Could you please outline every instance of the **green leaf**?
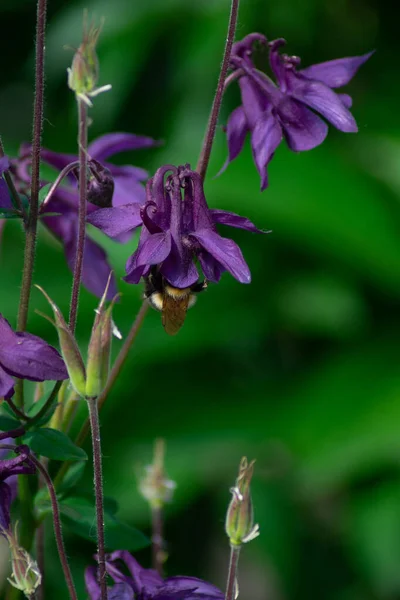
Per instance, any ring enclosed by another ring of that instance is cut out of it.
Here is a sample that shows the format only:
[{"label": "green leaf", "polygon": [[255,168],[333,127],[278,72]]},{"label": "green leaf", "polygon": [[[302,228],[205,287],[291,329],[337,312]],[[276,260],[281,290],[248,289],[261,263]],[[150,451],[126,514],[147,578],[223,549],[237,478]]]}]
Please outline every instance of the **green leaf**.
[{"label": "green leaf", "polygon": [[[96,538],[96,517],[94,501],[81,497],[70,497],[60,501],[60,508],[62,519],[65,525],[69,530],[85,539],[95,542]],[[140,531],[127,524],[120,521],[105,509],[104,521],[105,525],[105,534],[106,546],[108,550],[115,550],[123,548],[133,551],[146,547],[150,543],[147,537]]]},{"label": "green leaf", "polygon": [[46,428],[26,433],[24,439],[33,451],[40,455],[56,460],[86,460],[87,456],[86,452],[74,444],[67,435],[54,429]]},{"label": "green leaf", "polygon": [[63,480],[62,484],[59,486],[58,491],[61,495],[65,493],[76,485],[83,475],[84,470],[87,462],[81,462],[77,462],[70,467],[66,475]]},{"label": "green leaf", "polygon": [[4,208],[0,210],[0,219],[21,219],[22,215],[18,213],[16,213],[14,209],[4,209]]},{"label": "green leaf", "polygon": [[20,422],[13,418],[5,415],[0,415],[0,430],[3,431],[7,431],[21,427],[23,426]]},{"label": "green leaf", "polygon": [[[32,404],[27,412],[27,415],[32,418],[36,416],[42,409],[45,405],[49,397],[49,394],[46,394],[38,400]],[[37,429],[39,426],[44,424],[49,421],[51,417],[55,411],[57,406],[57,402],[55,399],[54,401],[41,418],[34,425]]]}]

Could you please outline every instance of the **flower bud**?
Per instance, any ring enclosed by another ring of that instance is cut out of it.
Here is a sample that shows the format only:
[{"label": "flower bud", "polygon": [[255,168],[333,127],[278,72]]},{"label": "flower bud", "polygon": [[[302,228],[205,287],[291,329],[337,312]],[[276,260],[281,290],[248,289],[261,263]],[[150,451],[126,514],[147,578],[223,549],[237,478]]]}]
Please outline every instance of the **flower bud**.
[{"label": "flower bud", "polygon": [[239,466],[239,472],[235,486],[231,488],[232,498],[227,512],[225,529],[232,546],[237,546],[250,541],[259,535],[259,528],[258,524],[254,525],[253,509],[250,491],[250,484],[253,474],[254,460],[249,464],[246,457],[243,457]]},{"label": "flower bud", "polygon": [[68,70],[68,86],[77,96],[85,101],[90,107],[92,104],[88,96],[94,96],[111,88],[110,84],[101,88],[96,88],[99,75],[99,64],[96,52],[96,46],[102,27],[102,23],[97,28],[94,23],[87,27],[87,16],[85,12],[84,16],[83,35],[83,41],[75,53],[71,66]]},{"label": "flower bud", "polygon": [[86,387],[86,375],[85,366],[76,341],[66,322],[60,310],[47,294],[40,286],[35,285],[43,294],[49,303],[54,313],[54,321],[44,315],[56,328],[58,333],[61,352],[66,365],[71,384],[76,391],[80,396],[84,396]]},{"label": "flower bud", "polygon": [[149,465],[145,467],[145,475],[139,481],[139,490],[142,495],[149,503],[152,508],[162,508],[164,504],[171,501],[176,484],[174,481],[168,479],[164,469],[164,462],[165,444],[163,439],[157,439],[155,443],[153,464]]},{"label": "flower bud", "polygon": [[112,207],[112,201],[114,189],[114,181],[110,170],[103,166],[97,160],[91,159],[89,163],[90,177],[88,181],[87,200],[93,204],[101,208],[108,208]]},{"label": "flower bud", "polygon": [[42,577],[37,564],[28,553],[27,551],[18,545],[17,537],[10,532],[5,533],[9,545],[11,556],[12,573],[10,578],[7,579],[11,585],[21,591],[28,598],[32,597],[41,583]]},{"label": "flower bud", "polygon": [[89,398],[97,398],[103,390],[107,382],[109,371],[113,324],[112,323],[112,310],[116,297],[111,303],[109,307],[105,309],[105,304],[112,273],[110,274],[107,285],[97,310],[89,344],[87,364],[87,372],[85,396]]}]

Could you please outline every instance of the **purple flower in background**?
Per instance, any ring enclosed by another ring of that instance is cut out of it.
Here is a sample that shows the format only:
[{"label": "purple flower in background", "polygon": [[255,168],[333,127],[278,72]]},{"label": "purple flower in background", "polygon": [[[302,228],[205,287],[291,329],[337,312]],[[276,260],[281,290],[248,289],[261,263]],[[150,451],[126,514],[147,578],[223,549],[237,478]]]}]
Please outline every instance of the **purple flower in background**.
[{"label": "purple flower in background", "polygon": [[256,32],[247,36],[241,41],[234,44],[231,57],[231,64],[237,71],[242,100],[242,105],[235,109],[230,116],[226,127],[229,155],[227,161],[222,170],[239,154],[243,146],[247,132],[251,132],[251,142],[253,157],[261,178],[261,189],[264,190],[268,184],[266,167],[273,157],[275,151],[284,136],[290,149],[294,151],[302,151],[312,149],[323,142],[328,132],[328,125],[316,112],[342,132],[357,132],[357,125],[349,109],[352,104],[352,98],[346,94],[337,94],[331,89],[344,86],[351,80],[360,66],[370,58],[372,52],[361,56],[339,59],[313,65],[305,69],[299,70],[300,58],[279,53],[279,49],[287,43],[283,38],[268,43],[270,64],[276,83],[254,66],[252,59],[253,46],[256,41],[267,44],[266,37]]},{"label": "purple flower in background", "polygon": [[[146,170],[129,165],[118,166],[108,162],[110,157],[121,152],[158,146],[158,142],[151,138],[125,133],[112,133],[100,137],[88,145],[88,155],[92,162],[92,180],[89,184],[88,199],[95,201],[87,206],[88,215],[99,210],[98,178],[101,178],[103,187],[107,185],[105,205],[112,203],[115,208],[135,203],[142,204],[145,199],[145,188],[143,183],[148,177]],[[42,216],[41,220],[63,245],[69,267],[73,270],[76,252],[78,220],[78,191],[76,177],[71,175],[66,186],[59,187],[46,206],[41,208]],[[102,248],[87,235],[86,239],[82,281],[84,286],[96,296],[101,297],[106,286],[111,269],[108,263],[106,254]],[[25,145],[20,153],[20,158],[14,162],[13,170],[21,187],[30,185],[30,147]],[[42,149],[42,161],[60,171],[69,164],[77,160],[76,156]],[[117,294],[114,278],[109,287],[107,299],[111,299]],[[118,237],[118,241],[127,241],[126,235]],[[45,213],[56,213],[58,216],[45,216]]]},{"label": "purple flower in background", "polygon": [[8,187],[4,179],[3,174],[9,167],[9,162],[8,157],[4,156],[0,158],[0,209],[13,209],[13,207],[9,192]]},{"label": "purple flower in background", "polygon": [[[10,530],[10,510],[11,504],[16,495],[16,476],[20,474],[31,474],[35,473],[36,469],[34,465],[29,459],[30,450],[27,446],[23,445],[14,448],[14,452],[19,456],[9,459],[2,459],[9,450],[0,449],[0,533]],[[10,444],[13,438],[20,437],[24,432],[24,428],[18,429],[6,432],[0,432],[0,444]]]},{"label": "purple flower in background", "polygon": [[14,392],[14,377],[32,381],[63,380],[69,377],[63,360],[57,350],[35,335],[24,332],[14,332],[7,320],[0,313],[0,398],[10,398]]},{"label": "purple flower in background", "polygon": [[147,197],[145,205],[139,211],[138,207],[130,207],[131,215],[127,214],[127,206],[123,214],[117,209],[106,209],[90,215],[88,220],[109,235],[119,235],[137,225],[141,216],[143,223],[138,248],[128,261],[126,267],[127,273],[125,280],[129,283],[138,284],[142,276],[147,278],[152,266],[157,265],[160,273],[171,286],[182,289],[190,287],[198,281],[199,275],[195,262],[198,258],[207,281],[218,282],[223,272],[228,270],[240,283],[249,283],[251,278],[249,269],[237,244],[232,240],[219,236],[215,224],[222,224],[259,233],[263,233],[255,225],[245,218],[229,212],[209,209],[204,194],[202,181],[198,173],[191,170],[189,165],[181,167],[166,165],[158,170],[153,178],[147,183]]},{"label": "purple flower in background", "polygon": [[[108,555],[106,564],[107,572],[115,582],[114,586],[109,589],[108,600],[223,600],[224,594],[212,584],[193,577],[170,577],[164,580],[155,570],[142,568],[138,562],[126,551],[121,550]],[[85,581],[90,600],[100,600],[100,588],[97,580],[95,567],[88,567],[85,573]],[[129,576],[121,570],[124,566],[128,570]]]}]

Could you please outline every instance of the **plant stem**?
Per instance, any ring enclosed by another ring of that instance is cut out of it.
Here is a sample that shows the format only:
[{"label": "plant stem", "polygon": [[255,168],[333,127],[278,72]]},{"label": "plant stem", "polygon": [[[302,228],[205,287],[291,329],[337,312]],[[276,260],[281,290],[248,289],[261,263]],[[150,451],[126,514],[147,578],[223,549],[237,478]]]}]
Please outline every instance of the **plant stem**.
[{"label": "plant stem", "polygon": [[226,76],[229,66],[230,57],[235,35],[238,15],[239,0],[231,0],[231,8],[229,21],[227,38],[216,91],[214,98],[205,136],[200,156],[196,170],[204,181],[206,174],[211,153],[212,146],[214,139],[219,114],[223,96]]},{"label": "plant stem", "polygon": [[152,522],[152,565],[155,570],[163,577],[164,550],[163,552],[163,509],[159,506],[151,508]]},{"label": "plant stem", "polygon": [[80,288],[82,276],[85,245],[86,229],[86,213],[87,191],[87,153],[88,135],[87,106],[81,99],[77,98],[79,121],[79,132],[78,136],[79,144],[79,199],[78,222],[78,233],[75,264],[74,267],[72,293],[71,298],[69,320],[69,326],[72,332],[75,332],[78,310]]},{"label": "plant stem", "polygon": [[54,386],[52,391],[49,397],[46,402],[36,415],[28,420],[29,427],[39,422],[42,417],[43,417],[53,404],[55,400],[63,382],[61,381],[57,381]]},{"label": "plant stem", "polygon": [[[139,311],[128,335],[120,351],[110,372],[105,388],[98,398],[97,402],[99,411],[100,411],[110,392],[124,365],[130,350],[142,325],[149,306],[147,301],[144,301]],[[87,419],[82,426],[75,440],[75,445],[82,446],[90,429],[89,419]],[[61,484],[72,463],[65,461],[58,472],[55,478],[55,482],[56,489]]]},{"label": "plant stem", "polygon": [[[132,345],[138,334],[148,310],[149,306],[148,302],[144,301],[141,307],[121,349],[110,372],[107,382],[103,391],[98,398],[98,409],[100,411],[121,371],[124,365]],[[82,427],[75,441],[78,446],[82,445],[89,431],[89,424],[87,420]]]},{"label": "plant stem", "polygon": [[96,507],[97,534],[98,550],[99,580],[101,594],[101,600],[107,600],[107,579],[105,556],[104,523],[103,489],[102,472],[102,461],[101,448],[100,429],[97,398],[87,398],[92,439],[93,454],[94,476],[95,501]]},{"label": "plant stem", "polygon": [[11,399],[10,397],[9,399],[5,399],[5,401],[8,405],[14,414],[17,418],[24,421],[28,421],[29,417],[24,413],[15,405]]},{"label": "plant stem", "polygon": [[48,488],[52,506],[53,520],[54,530],[57,547],[61,564],[71,600],[77,600],[76,592],[64,545],[60,515],[59,507],[55,489],[47,470],[35,456],[30,455],[30,459],[35,465],[40,472]]},{"label": "plant stem", "polygon": [[241,546],[231,545],[231,550],[228,577],[225,596],[225,600],[235,600],[236,596],[237,586],[237,571],[240,552]]},{"label": "plant stem", "polygon": [[27,323],[35,256],[39,202],[40,180],[41,140],[43,127],[44,81],[45,37],[46,18],[47,0],[38,0],[37,7],[35,78],[35,88],[33,116],[32,159],[30,208],[26,228],[25,252],[21,291],[17,323],[17,330],[25,331]]},{"label": "plant stem", "polygon": [[36,541],[35,545],[36,549],[36,561],[40,572],[42,577],[41,584],[37,591],[38,596],[38,600],[44,600],[45,576],[45,554],[44,550],[45,538],[45,523],[43,522],[38,525],[36,532]]}]

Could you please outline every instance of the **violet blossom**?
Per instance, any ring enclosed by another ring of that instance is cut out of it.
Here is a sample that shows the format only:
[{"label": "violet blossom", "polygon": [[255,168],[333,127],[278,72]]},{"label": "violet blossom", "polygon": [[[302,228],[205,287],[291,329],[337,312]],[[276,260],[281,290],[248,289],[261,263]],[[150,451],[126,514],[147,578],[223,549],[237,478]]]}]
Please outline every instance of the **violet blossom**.
[{"label": "violet blossom", "polygon": [[[107,196],[102,205],[106,206],[111,204],[115,207],[123,207],[127,205],[139,206],[145,199],[145,190],[143,182],[147,179],[148,175],[144,169],[130,165],[117,166],[107,161],[110,157],[121,152],[154,147],[159,143],[151,138],[125,133],[111,133],[100,137],[88,145],[89,165],[92,169],[88,189],[88,200],[94,200],[93,205],[89,202],[87,206],[88,215],[98,210],[98,205],[102,203],[97,185],[100,177],[103,185],[103,191]],[[76,177],[71,174],[66,185],[59,186],[48,202],[41,206],[41,220],[51,232],[63,245],[68,265],[73,270],[76,255],[78,220],[78,191]],[[101,297],[106,286],[111,269],[105,251],[88,234],[86,238],[82,280],[83,285],[96,296]],[[30,189],[30,146],[22,145],[19,159],[13,162],[13,171],[20,188]],[[69,164],[78,160],[75,155],[55,152],[42,148],[42,161],[60,171]],[[112,299],[117,293],[114,277],[113,277],[108,290],[107,299]],[[127,235],[119,237],[117,241],[127,241]],[[54,213],[54,216],[46,216],[47,213]],[[111,174],[113,182],[109,179]]]},{"label": "violet blossom", "polygon": [[[228,270],[240,283],[250,283],[251,277],[249,268],[238,245],[232,240],[221,236],[217,231],[216,224],[223,224],[257,233],[263,233],[248,219],[227,211],[208,208],[204,193],[202,180],[197,172],[191,170],[189,165],[178,167],[167,165],[159,168],[154,177],[148,181],[146,202],[139,212],[143,223],[138,248],[128,260],[126,267],[127,274],[125,280],[129,283],[137,284],[142,277],[147,277],[152,266],[158,265],[160,274],[173,286],[179,288],[188,288],[198,281],[199,275],[195,262],[197,258],[206,279],[212,282],[218,282],[223,272]],[[139,214],[137,206],[130,216],[126,213],[122,214],[115,209],[104,209],[89,216],[88,220],[112,237],[119,235],[137,224]]]},{"label": "violet blossom", "polygon": [[4,172],[9,168],[9,162],[8,157],[4,156],[0,158],[0,209],[6,209],[8,210],[13,209],[13,206],[8,188],[3,176]]},{"label": "violet blossom", "polygon": [[27,332],[14,332],[7,320],[0,313],[0,398],[10,398],[14,392],[14,377],[32,381],[63,380],[69,377],[63,360],[57,350],[38,337]]},{"label": "violet blossom", "polygon": [[[35,466],[29,459],[30,450],[28,446],[24,445],[14,447],[14,452],[18,456],[8,459],[2,457],[9,451],[0,448],[0,534],[10,531],[10,510],[11,504],[16,495],[16,476],[22,474],[32,474],[36,472]],[[13,438],[21,436],[24,432],[24,428],[21,428],[6,432],[0,432],[0,444],[10,444]]]},{"label": "violet blossom", "polygon": [[[153,569],[145,569],[126,551],[120,550],[108,555],[106,561],[107,572],[115,582],[113,587],[109,588],[108,596],[109,600],[223,600],[224,594],[214,585],[194,577],[177,576],[164,579]],[[97,569],[93,566],[87,568],[85,574],[85,581],[90,600],[99,600],[101,596],[100,589],[97,579]],[[126,568],[129,575],[124,572]]]},{"label": "violet blossom", "polygon": [[300,57],[279,53],[279,49],[287,43],[284,39],[278,39],[268,43],[270,64],[276,83],[256,68],[252,60],[253,46],[256,41],[267,45],[267,39],[262,34],[254,33],[247,36],[241,41],[234,44],[231,56],[232,68],[237,69],[238,81],[241,93],[242,105],[236,108],[229,117],[226,128],[229,156],[221,172],[242,150],[247,132],[251,132],[251,142],[253,157],[261,178],[261,189],[264,190],[268,184],[266,167],[273,157],[275,151],[284,137],[290,149],[294,151],[305,151],[320,145],[324,140],[328,131],[328,125],[319,115],[342,132],[357,132],[357,124],[349,109],[353,102],[349,95],[335,93],[332,88],[339,88],[347,84],[353,77],[360,66],[370,58],[372,52],[360,56],[338,59],[313,65],[304,69],[297,70],[300,64]]}]

